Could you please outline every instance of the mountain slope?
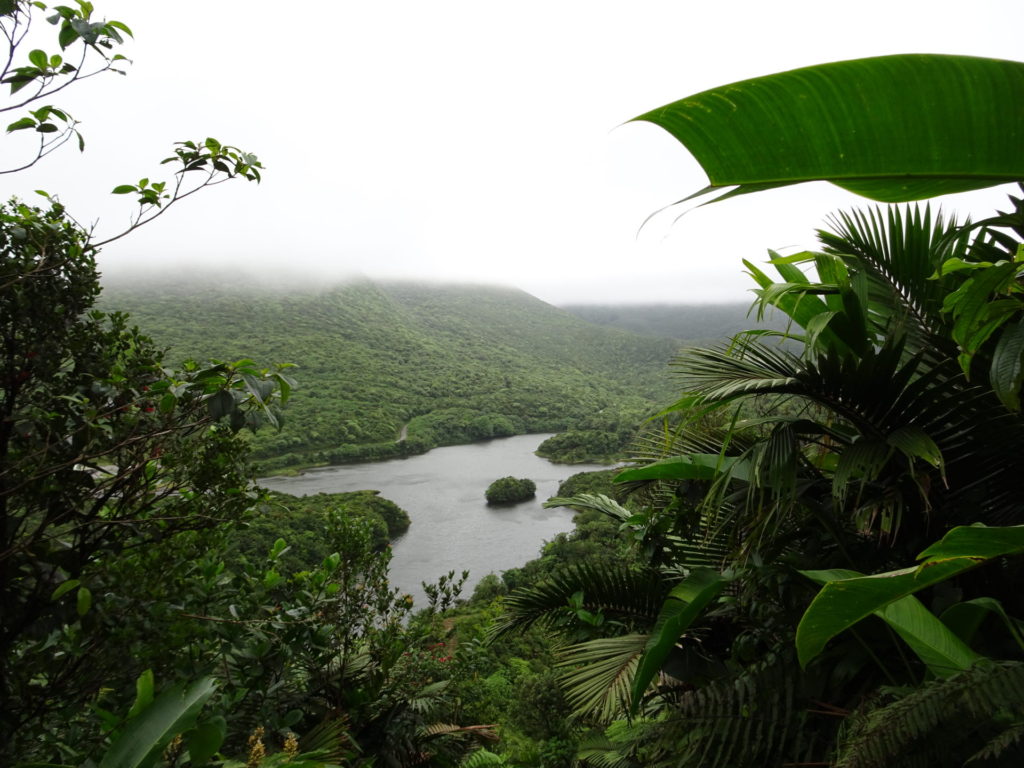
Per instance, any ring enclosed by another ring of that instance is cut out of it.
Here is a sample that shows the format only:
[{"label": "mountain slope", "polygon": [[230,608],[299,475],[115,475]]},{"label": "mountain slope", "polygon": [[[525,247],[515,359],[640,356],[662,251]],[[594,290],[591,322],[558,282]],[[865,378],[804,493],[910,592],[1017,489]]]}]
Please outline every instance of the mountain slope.
[{"label": "mountain slope", "polygon": [[[207,280],[107,286],[102,301],[104,308],[131,312],[134,322],[169,349],[169,360],[250,357],[262,364],[293,362],[300,385],[288,407],[286,427],[279,433],[258,435],[254,446],[265,467],[383,457],[418,452],[437,445],[523,432],[559,431],[581,424],[596,413],[623,413],[636,420],[672,399],[672,384],[666,364],[677,350],[677,343],[593,325],[515,289],[358,282],[320,291],[276,290],[256,285]],[[399,440],[407,424],[407,439]]]},{"label": "mountain slope", "polygon": [[753,327],[783,330],[786,326],[786,318],[777,313],[768,315],[764,320],[757,320],[755,311],[751,311],[750,303],[732,303],[728,304],[684,305],[657,304],[651,305],[567,305],[563,307],[567,312],[594,324],[622,329],[638,334],[672,338],[701,343],[714,342],[729,338],[742,331]]}]

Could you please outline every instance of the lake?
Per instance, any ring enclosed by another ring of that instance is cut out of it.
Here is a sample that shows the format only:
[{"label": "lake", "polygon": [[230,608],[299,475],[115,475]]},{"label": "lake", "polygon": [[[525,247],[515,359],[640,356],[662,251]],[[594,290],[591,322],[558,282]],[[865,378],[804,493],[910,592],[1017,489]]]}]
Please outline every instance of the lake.
[{"label": "lake", "polygon": [[[471,570],[463,596],[471,594],[472,586],[489,573],[516,567],[538,556],[542,543],[572,529],[573,511],[565,509],[542,509],[541,502],[556,494],[559,483],[575,473],[609,468],[594,464],[555,464],[532,453],[550,434],[534,434],[495,439],[473,444],[438,448],[421,455],[384,461],[312,469],[299,476],[266,478],[259,481],[266,488],[298,496],[375,489],[408,512],[412,522],[409,531],[392,544],[391,583],[414,596],[418,608],[426,605],[421,581],[433,581],[449,571]],[[507,475],[534,480],[538,489],[536,499],[510,506],[488,507],[483,494],[493,480]]]}]

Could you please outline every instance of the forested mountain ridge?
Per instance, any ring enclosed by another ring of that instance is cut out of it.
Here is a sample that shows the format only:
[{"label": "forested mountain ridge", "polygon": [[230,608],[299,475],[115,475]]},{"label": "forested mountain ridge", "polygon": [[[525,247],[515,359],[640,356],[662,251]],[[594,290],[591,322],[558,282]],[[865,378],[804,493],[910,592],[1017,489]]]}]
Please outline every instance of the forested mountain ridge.
[{"label": "forested mountain ridge", "polygon": [[[260,364],[291,362],[299,385],[288,407],[284,430],[255,437],[256,455],[264,467],[378,458],[413,453],[435,446],[510,434],[587,428],[599,413],[602,426],[636,421],[669,401],[674,387],[667,364],[678,350],[678,343],[595,326],[515,289],[356,281],[321,290],[270,287],[195,277],[188,280],[107,284],[101,301],[105,309],[130,312],[133,322],[169,350],[169,360],[254,358]],[[399,439],[406,424],[406,440]]]},{"label": "forested mountain ridge", "polygon": [[788,320],[779,313],[769,313],[760,321],[747,302],[715,304],[657,304],[643,305],[609,304],[563,305],[564,310],[591,323],[620,329],[643,335],[665,337],[695,342],[712,342],[727,338],[753,327],[783,330]]}]

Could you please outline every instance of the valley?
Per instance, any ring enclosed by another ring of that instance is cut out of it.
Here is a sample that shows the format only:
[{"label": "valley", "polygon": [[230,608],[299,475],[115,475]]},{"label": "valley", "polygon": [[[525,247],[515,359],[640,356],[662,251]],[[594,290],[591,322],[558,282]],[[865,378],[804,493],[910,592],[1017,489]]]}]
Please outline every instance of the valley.
[{"label": "valley", "polygon": [[239,280],[233,282],[200,276],[184,279],[107,283],[101,301],[102,308],[129,312],[134,323],[168,350],[168,361],[251,358],[261,366],[289,362],[297,366],[288,372],[298,381],[280,431],[264,430],[253,438],[254,457],[261,472],[419,454],[434,447],[526,433],[567,433],[539,452],[554,461],[610,461],[620,456],[643,421],[673,399],[674,385],[668,363],[683,345],[681,338],[655,337],[597,325],[512,288],[357,281],[320,290],[278,289]]}]

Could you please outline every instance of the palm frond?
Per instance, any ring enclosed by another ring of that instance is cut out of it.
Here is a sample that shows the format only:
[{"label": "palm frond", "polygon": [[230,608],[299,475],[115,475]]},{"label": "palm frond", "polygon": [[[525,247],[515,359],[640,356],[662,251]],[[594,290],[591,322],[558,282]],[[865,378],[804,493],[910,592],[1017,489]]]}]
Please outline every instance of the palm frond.
[{"label": "palm frond", "polygon": [[[613,740],[606,731],[595,731],[582,738],[577,748],[577,759],[581,765],[587,768],[640,768],[641,764],[634,756],[630,754],[633,741],[637,739],[640,735],[630,733]],[[608,731],[614,730],[610,727]]]},{"label": "palm frond", "polygon": [[568,567],[536,585],[515,590],[504,601],[504,614],[491,631],[491,637],[526,629],[535,624],[549,628],[557,627],[565,618],[570,598],[577,593],[582,593],[582,607],[593,613],[601,612],[629,623],[654,623],[669,587],[657,572],[650,570],[635,571],[624,564],[614,567],[606,565],[598,566],[580,563]]},{"label": "palm frond", "polygon": [[493,742],[498,740],[497,730],[499,726],[495,724],[466,726],[448,723],[433,723],[419,728],[417,733],[421,740],[426,741],[446,736],[459,735],[471,736],[479,740]]},{"label": "palm frond", "polygon": [[358,748],[349,731],[348,717],[342,716],[323,721],[302,736],[299,742],[300,748],[303,753],[316,753],[325,763],[339,763],[343,764],[352,757],[353,752],[358,752]]},{"label": "palm frond", "polygon": [[872,313],[877,332],[884,336],[898,325],[911,335],[915,347],[920,349],[934,343],[941,334],[945,321],[941,314],[942,301],[949,288],[940,280],[930,279],[947,259],[967,257],[972,237],[956,219],[946,220],[940,212],[934,215],[928,205],[903,208],[896,206],[838,213],[829,219],[830,231],[819,231],[818,236],[826,253],[841,257],[850,267],[866,274],[869,282]]},{"label": "palm frond", "polygon": [[632,517],[632,513],[614,500],[603,494],[581,494],[571,497],[552,497],[543,503],[544,508],[570,507],[580,510],[589,510],[599,512],[618,522],[622,523]]},{"label": "palm frond", "polygon": [[631,686],[639,661],[645,650],[649,637],[645,634],[634,633],[612,638],[600,638],[564,648],[557,666],[563,671],[560,678],[567,700],[573,708],[575,717],[608,723],[629,709]]}]

